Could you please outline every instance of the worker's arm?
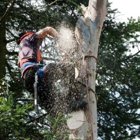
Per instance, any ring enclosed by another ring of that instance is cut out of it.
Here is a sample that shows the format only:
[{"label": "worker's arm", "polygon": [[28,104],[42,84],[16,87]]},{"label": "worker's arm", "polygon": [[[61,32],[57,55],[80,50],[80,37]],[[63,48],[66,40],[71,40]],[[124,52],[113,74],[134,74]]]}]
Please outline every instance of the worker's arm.
[{"label": "worker's arm", "polygon": [[58,33],[57,32],[54,28],[50,27],[46,27],[42,29],[37,32],[36,31],[37,38],[43,38],[47,35],[50,35],[54,37],[58,37]]}]

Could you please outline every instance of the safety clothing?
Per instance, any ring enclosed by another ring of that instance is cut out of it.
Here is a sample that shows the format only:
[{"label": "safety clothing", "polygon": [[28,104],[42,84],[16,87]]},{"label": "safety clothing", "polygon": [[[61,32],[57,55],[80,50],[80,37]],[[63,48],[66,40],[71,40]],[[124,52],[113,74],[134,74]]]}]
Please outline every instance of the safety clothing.
[{"label": "safety clothing", "polygon": [[30,34],[24,37],[24,34],[23,36],[24,38],[21,37],[22,40],[21,41],[19,45],[19,54],[18,65],[21,67],[24,62],[33,61],[33,62],[37,62],[41,61],[41,57],[39,48],[42,43],[42,39],[38,39],[36,34],[35,33],[31,33],[33,34]]},{"label": "safety clothing", "polygon": [[27,32],[27,33],[22,36],[21,35],[19,47],[18,63],[19,67],[21,67],[21,73],[22,73],[21,75],[23,76],[23,73],[30,67],[35,67],[33,66],[37,65],[37,63],[41,61],[41,57],[39,48],[42,43],[42,39],[38,39],[36,34],[32,32]]}]

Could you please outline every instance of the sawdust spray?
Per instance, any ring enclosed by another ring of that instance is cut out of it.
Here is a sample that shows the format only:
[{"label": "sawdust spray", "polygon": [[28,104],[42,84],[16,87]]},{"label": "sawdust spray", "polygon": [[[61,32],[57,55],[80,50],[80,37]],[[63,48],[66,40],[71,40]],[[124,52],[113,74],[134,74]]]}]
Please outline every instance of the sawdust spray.
[{"label": "sawdust spray", "polygon": [[65,25],[67,24],[62,23],[60,27],[58,28],[59,38],[58,42],[59,46],[58,49],[61,53],[63,55],[63,59],[65,55],[65,57],[70,57],[70,56],[74,50],[76,46],[76,42],[74,36],[74,31],[70,28]]}]

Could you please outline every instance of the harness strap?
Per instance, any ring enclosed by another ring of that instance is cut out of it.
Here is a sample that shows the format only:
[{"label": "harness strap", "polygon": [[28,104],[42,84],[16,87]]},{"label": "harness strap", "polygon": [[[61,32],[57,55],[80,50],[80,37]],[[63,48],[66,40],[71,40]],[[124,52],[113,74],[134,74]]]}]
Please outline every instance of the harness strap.
[{"label": "harness strap", "polygon": [[37,62],[26,62],[22,64],[21,69],[21,76],[22,78],[24,73],[28,68],[37,66]]},{"label": "harness strap", "polygon": [[19,57],[18,59],[18,65],[20,68],[23,64],[24,63],[29,61],[29,59],[22,59],[21,61]]},{"label": "harness strap", "polygon": [[33,34],[33,32],[27,32],[22,36],[20,38],[20,42],[21,42],[23,38],[31,34]]}]

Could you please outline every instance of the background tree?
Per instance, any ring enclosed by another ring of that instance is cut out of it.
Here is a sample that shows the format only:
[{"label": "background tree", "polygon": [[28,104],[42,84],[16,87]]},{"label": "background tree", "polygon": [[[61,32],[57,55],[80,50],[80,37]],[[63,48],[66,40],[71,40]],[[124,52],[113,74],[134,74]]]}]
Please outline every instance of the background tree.
[{"label": "background tree", "polygon": [[139,88],[138,84],[140,83],[139,74],[140,60],[139,62],[140,57],[139,53],[139,38],[140,24],[140,20],[137,21],[131,18],[128,21],[128,23],[120,22],[115,22],[115,16],[114,12],[117,13],[117,12],[110,9],[108,15],[105,20],[99,48],[99,60],[98,64],[97,85],[97,92],[99,97],[98,100],[98,112],[99,136],[103,139],[132,139],[137,136],[140,137],[140,129],[139,125],[140,123],[139,119],[140,115],[138,111],[140,107],[139,105],[140,101],[140,96]]}]

